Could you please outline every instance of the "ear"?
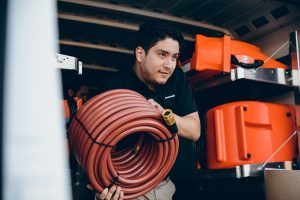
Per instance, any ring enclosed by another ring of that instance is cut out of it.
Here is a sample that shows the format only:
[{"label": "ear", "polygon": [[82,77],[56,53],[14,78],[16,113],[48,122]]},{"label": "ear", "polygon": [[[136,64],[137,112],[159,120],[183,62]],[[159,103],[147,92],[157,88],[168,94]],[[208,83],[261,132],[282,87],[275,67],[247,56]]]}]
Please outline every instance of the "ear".
[{"label": "ear", "polygon": [[145,56],[145,52],[143,48],[139,46],[135,49],[135,54],[137,62],[141,62]]}]

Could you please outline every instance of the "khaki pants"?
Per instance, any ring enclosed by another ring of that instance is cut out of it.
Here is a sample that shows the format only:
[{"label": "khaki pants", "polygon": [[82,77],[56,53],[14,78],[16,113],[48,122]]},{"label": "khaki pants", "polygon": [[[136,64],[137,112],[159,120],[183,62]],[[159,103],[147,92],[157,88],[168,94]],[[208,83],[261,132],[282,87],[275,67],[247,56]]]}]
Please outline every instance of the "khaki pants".
[{"label": "khaki pants", "polygon": [[168,176],[166,179],[161,182],[153,189],[144,195],[134,200],[172,200],[172,198],[175,192],[175,186]]}]

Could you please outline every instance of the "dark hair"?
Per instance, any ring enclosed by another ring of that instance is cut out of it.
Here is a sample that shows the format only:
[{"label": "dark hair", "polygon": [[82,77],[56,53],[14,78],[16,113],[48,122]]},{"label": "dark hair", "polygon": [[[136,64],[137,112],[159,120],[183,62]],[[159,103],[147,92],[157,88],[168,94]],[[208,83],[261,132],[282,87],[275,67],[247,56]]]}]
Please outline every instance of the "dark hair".
[{"label": "dark hair", "polygon": [[180,47],[183,41],[183,37],[181,33],[176,29],[170,25],[166,23],[157,21],[148,21],[150,22],[146,22],[141,25],[139,30],[135,45],[135,48],[139,46],[141,46],[145,51],[147,53],[151,47],[155,46],[158,42],[167,38],[170,38],[175,40],[178,41]]}]

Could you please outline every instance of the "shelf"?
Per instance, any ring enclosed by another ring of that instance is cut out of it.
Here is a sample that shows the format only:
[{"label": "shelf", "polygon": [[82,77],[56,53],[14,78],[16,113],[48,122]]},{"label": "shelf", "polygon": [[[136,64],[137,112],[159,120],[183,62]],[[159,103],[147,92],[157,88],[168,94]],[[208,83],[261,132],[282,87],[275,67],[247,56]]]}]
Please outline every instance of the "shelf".
[{"label": "shelf", "polygon": [[199,105],[199,109],[204,110],[209,109],[217,105],[235,101],[252,100],[257,100],[277,95],[291,91],[296,90],[299,86],[299,74],[297,70],[289,70],[278,68],[269,68],[249,69],[239,68],[234,69],[233,68],[229,74],[221,74],[208,80],[203,81],[199,83],[194,87],[195,97]]}]

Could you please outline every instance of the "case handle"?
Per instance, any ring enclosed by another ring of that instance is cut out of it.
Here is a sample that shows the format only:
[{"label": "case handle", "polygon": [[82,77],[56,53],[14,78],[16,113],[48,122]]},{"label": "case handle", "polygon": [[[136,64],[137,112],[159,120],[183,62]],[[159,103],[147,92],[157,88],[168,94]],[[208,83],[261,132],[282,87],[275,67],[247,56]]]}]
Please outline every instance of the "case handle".
[{"label": "case handle", "polygon": [[225,137],[224,124],[223,111],[221,110],[216,109],[214,112],[215,133],[216,135],[215,140],[216,138],[216,143],[217,161],[220,162],[224,162],[227,160],[226,155]]}]

